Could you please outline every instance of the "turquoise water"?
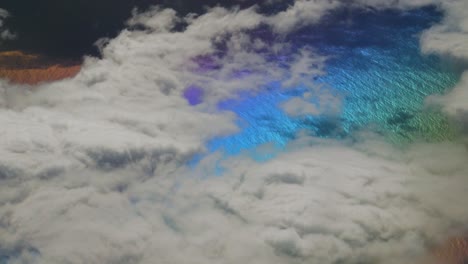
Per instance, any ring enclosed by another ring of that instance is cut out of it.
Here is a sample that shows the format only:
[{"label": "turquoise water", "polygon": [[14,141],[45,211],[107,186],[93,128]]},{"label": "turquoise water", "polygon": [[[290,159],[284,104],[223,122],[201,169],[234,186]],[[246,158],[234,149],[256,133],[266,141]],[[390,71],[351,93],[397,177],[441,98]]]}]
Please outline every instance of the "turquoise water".
[{"label": "turquoise water", "polygon": [[[438,57],[422,55],[419,46],[419,34],[442,18],[442,14],[433,8],[425,8],[404,12],[390,11],[339,10],[325,18],[322,22],[315,26],[301,29],[287,37],[286,41],[294,46],[291,57],[301,49],[307,48],[328,57],[326,64],[326,74],[322,76],[310,76],[310,80],[341,100],[341,107],[338,113],[323,113],[318,115],[288,116],[279,106],[289,99],[303,95],[307,88],[300,86],[287,90],[281,88],[279,83],[273,82],[257,94],[241,93],[238,99],[219,102],[219,109],[233,111],[238,117],[239,133],[229,136],[212,139],[207,145],[210,152],[222,150],[226,156],[235,155],[243,151],[251,152],[256,159],[260,160],[272,157],[301,131],[315,136],[329,138],[346,138],[357,131],[368,130],[381,134],[391,142],[406,143],[416,140],[437,141],[450,139],[456,136],[456,130],[444,115],[436,110],[425,109],[424,100],[428,95],[439,94],[454,86],[460,77],[460,72],[443,62]],[[313,95],[307,100],[319,107],[321,103],[319,97]],[[268,144],[269,151],[258,152],[258,147]],[[286,58],[276,58],[279,63]]]}]

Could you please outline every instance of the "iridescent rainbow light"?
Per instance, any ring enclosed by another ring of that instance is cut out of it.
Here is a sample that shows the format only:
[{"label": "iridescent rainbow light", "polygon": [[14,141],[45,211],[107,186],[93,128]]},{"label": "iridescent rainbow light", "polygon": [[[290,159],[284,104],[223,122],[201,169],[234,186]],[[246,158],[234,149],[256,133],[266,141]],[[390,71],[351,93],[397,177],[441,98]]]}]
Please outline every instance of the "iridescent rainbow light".
[{"label": "iridescent rainbow light", "polygon": [[[435,110],[424,110],[424,99],[430,94],[439,94],[452,87],[459,79],[460,73],[436,57],[421,54],[418,35],[443,17],[433,6],[404,12],[392,10],[379,11],[359,10],[339,10],[328,16],[318,25],[305,28],[288,36],[287,41],[292,44],[296,52],[303,48],[310,48],[329,58],[326,67],[327,75],[315,77],[313,82],[327,86],[344,99],[340,115],[311,115],[295,117],[289,116],[278,106],[289,99],[302,95],[306,91],[305,87],[297,87],[287,90],[282,89],[278,83],[273,82],[255,95],[245,92],[240,94],[240,99],[219,102],[219,109],[232,111],[239,117],[238,124],[241,129],[239,133],[224,137],[214,138],[206,144],[210,152],[222,150],[227,157],[248,150],[256,160],[268,159],[297,135],[298,131],[305,131],[315,136],[337,138],[345,138],[357,131],[368,129],[383,135],[390,141],[397,143],[411,142],[418,139],[433,141],[452,139],[456,134],[456,130],[442,113]],[[274,150],[266,154],[257,151],[258,147],[265,144],[271,144]],[[317,98],[311,96],[310,103],[317,104]]]}]

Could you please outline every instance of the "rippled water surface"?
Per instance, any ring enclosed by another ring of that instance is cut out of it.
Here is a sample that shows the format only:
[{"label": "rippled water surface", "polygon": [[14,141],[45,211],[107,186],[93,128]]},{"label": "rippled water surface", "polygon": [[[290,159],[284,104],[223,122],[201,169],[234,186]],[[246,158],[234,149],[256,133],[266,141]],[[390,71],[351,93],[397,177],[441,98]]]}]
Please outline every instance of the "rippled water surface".
[{"label": "rippled water surface", "polygon": [[[253,151],[258,159],[269,158],[276,151],[270,151],[261,155],[256,152],[258,146],[269,144],[274,149],[281,148],[301,131],[320,137],[345,138],[354,132],[366,129],[382,134],[390,141],[397,143],[405,143],[417,140],[438,141],[452,138],[455,134],[455,128],[450,124],[445,116],[436,110],[425,109],[424,100],[428,95],[439,94],[452,87],[458,80],[460,74],[447,63],[442,62],[437,56],[422,55],[419,46],[419,34],[441,19],[442,15],[432,7],[404,12],[396,11],[342,10],[328,16],[318,25],[305,28],[287,37],[287,41],[297,50],[308,48],[328,58],[326,62],[326,74],[322,76],[309,76],[322,91],[326,90],[340,102],[339,111],[331,114],[327,110],[325,113],[296,116],[289,116],[280,106],[291,98],[303,96],[305,88],[300,86],[286,91],[277,83],[273,83],[258,95],[241,94],[240,99],[223,101],[219,105],[219,109],[232,111],[238,114],[241,131],[233,135],[212,140],[207,144],[210,151],[223,150],[228,155],[233,155],[243,151]],[[324,106],[319,95],[312,95],[306,99],[319,108]]]}]

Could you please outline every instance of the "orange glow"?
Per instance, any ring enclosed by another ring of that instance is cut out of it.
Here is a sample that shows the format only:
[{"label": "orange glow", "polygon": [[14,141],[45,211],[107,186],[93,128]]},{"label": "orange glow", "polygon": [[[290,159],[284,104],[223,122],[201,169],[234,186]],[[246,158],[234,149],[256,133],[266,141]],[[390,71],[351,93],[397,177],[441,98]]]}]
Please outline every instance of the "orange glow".
[{"label": "orange glow", "polygon": [[0,78],[7,79],[14,83],[27,84],[34,85],[43,82],[48,82],[55,81],[75,76],[80,70],[80,66],[74,66],[64,67],[55,65],[44,69],[0,69]]},{"label": "orange glow", "polygon": [[456,237],[449,240],[440,247],[438,247],[434,252],[434,256],[435,254],[437,260],[436,264],[461,264],[468,263],[468,237]]},{"label": "orange glow", "polygon": [[67,78],[73,77],[80,71],[81,67],[77,62],[66,62],[55,60],[53,60],[43,56],[32,54],[27,54],[20,51],[8,51],[6,52],[0,52],[0,78],[9,80],[14,83],[35,85],[39,83],[55,81]]}]

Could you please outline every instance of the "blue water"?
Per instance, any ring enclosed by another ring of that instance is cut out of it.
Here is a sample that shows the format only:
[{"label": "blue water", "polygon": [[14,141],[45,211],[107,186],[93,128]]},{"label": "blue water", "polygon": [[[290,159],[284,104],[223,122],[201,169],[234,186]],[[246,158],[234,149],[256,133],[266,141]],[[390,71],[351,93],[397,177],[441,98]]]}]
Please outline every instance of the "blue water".
[{"label": "blue water", "polygon": [[450,132],[441,114],[422,112],[424,100],[428,95],[441,93],[447,89],[453,87],[459,78],[460,72],[442,63],[438,57],[421,55],[419,44],[419,35],[422,31],[441,19],[441,14],[432,8],[425,8],[402,13],[393,11],[366,13],[357,11],[352,15],[352,25],[331,23],[328,27],[307,31],[303,34],[298,35],[294,42],[307,43],[313,43],[318,50],[326,54],[334,54],[334,58],[328,61],[326,76],[320,77],[319,81],[327,84],[341,91],[345,96],[343,111],[341,116],[343,128],[347,133],[374,123],[377,130],[393,138],[403,140],[413,140],[418,137],[429,139],[446,139]]},{"label": "blue water", "polygon": [[[451,139],[456,131],[449,123],[444,115],[434,110],[424,110],[424,100],[428,95],[440,93],[454,86],[461,74],[435,56],[426,56],[421,54],[419,46],[419,33],[441,20],[442,14],[435,9],[430,7],[404,12],[388,10],[384,11],[339,10],[323,19],[318,25],[304,28],[290,35],[286,39],[294,48],[292,53],[285,55],[291,57],[305,47],[329,58],[326,63],[326,76],[309,76],[317,85],[321,85],[343,101],[341,110],[338,114],[311,115],[295,117],[288,116],[279,106],[289,99],[303,95],[307,88],[299,86],[285,91],[278,83],[272,82],[258,94],[241,93],[238,99],[220,102],[219,109],[234,112],[238,117],[238,125],[242,130],[237,134],[213,139],[206,144],[210,152],[221,150],[227,156],[236,155],[243,151],[248,152],[257,160],[264,160],[272,157],[301,131],[318,137],[344,138],[359,130],[368,129],[380,133],[393,142],[409,142],[419,139],[433,141]],[[320,105],[320,99],[312,95],[310,103]],[[269,145],[270,151],[258,151],[258,146]],[[272,58],[280,63],[285,57]]]}]

